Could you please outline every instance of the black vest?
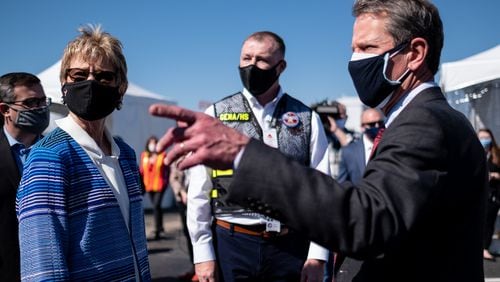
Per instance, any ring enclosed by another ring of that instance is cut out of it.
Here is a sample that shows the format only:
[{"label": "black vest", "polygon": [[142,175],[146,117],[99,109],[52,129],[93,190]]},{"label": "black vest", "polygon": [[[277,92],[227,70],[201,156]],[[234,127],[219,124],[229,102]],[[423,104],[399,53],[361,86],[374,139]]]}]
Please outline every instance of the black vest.
[{"label": "black vest", "polygon": [[[311,109],[299,101],[286,94],[279,100],[273,115],[270,127],[276,129],[277,136],[278,148],[283,154],[308,166],[310,162],[311,111]],[[258,122],[246,98],[240,93],[236,93],[214,104],[215,117],[222,121],[227,126],[234,128],[250,137],[263,141],[263,131]],[[211,192],[211,201],[213,214],[218,215],[233,215],[238,214],[250,216],[256,215],[256,213],[242,207],[226,202],[227,189],[232,181],[232,170],[223,171],[219,170],[213,170],[212,175],[213,188]]]}]

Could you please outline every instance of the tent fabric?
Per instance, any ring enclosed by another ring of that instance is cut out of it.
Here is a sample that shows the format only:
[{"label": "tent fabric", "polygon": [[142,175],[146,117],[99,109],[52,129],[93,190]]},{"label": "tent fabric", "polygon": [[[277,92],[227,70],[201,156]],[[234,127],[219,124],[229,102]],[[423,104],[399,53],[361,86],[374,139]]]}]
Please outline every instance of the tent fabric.
[{"label": "tent fabric", "polygon": [[500,44],[490,49],[485,51],[461,60],[453,62],[443,63],[441,67],[440,84],[444,92],[448,92],[463,88],[480,83],[500,78]]},{"label": "tent fabric", "polygon": [[457,110],[463,113],[469,120],[474,128],[477,130],[481,128],[489,128],[495,137],[500,136],[500,118],[499,120],[498,115],[500,104],[500,78],[475,84],[467,87],[449,92],[445,94],[449,104]]},{"label": "tent fabric", "polygon": [[476,130],[483,128],[489,128],[498,139],[500,135],[500,120],[498,117],[498,113],[500,106],[500,45],[485,51],[456,62],[443,63],[441,69],[441,79],[440,83],[444,91],[449,104],[466,116]]}]

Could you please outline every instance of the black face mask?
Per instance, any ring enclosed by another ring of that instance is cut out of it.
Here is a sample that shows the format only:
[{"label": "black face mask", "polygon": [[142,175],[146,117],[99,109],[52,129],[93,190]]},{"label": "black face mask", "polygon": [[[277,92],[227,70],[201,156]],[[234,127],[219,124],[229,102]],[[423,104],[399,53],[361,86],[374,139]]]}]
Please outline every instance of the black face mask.
[{"label": "black face mask", "polygon": [[118,92],[118,87],[114,87],[101,84],[95,80],[86,80],[78,82],[63,84],[62,89],[64,102],[72,113],[85,120],[91,121],[101,119],[111,114],[114,110],[120,104],[122,95]]},{"label": "black face mask", "polygon": [[21,129],[37,135],[41,134],[47,127],[49,125],[50,117],[49,106],[34,109],[19,111],[21,110],[15,110],[18,112],[16,120],[14,122],[15,126]]},{"label": "black face mask", "polygon": [[242,81],[243,85],[252,95],[257,96],[261,95],[268,90],[279,77],[276,70],[281,61],[273,67],[267,70],[260,69],[255,65],[251,65],[244,67],[239,67],[240,77]]},{"label": "black face mask", "polygon": [[366,128],[364,132],[367,136],[369,139],[373,141],[377,135],[380,130],[380,128],[378,127],[369,127],[371,128]]},{"label": "black face mask", "polygon": [[387,78],[385,74],[389,58],[393,56],[406,47],[407,43],[399,45],[383,54],[355,61],[351,60],[348,65],[348,69],[359,97],[364,104],[370,107],[376,107],[398,88],[407,76],[409,69],[397,80],[391,80]]}]

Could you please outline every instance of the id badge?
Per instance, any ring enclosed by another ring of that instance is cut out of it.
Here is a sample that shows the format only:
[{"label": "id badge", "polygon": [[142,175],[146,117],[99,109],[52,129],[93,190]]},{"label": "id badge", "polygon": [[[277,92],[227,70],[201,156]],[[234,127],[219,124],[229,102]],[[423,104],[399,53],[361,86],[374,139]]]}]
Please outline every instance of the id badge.
[{"label": "id badge", "polygon": [[278,234],[281,230],[281,225],[280,221],[270,218],[266,218],[266,232],[278,232]]},{"label": "id badge", "polygon": [[275,128],[271,128],[271,129],[264,130],[264,143],[269,146],[274,148],[278,148],[278,145],[277,132]]}]

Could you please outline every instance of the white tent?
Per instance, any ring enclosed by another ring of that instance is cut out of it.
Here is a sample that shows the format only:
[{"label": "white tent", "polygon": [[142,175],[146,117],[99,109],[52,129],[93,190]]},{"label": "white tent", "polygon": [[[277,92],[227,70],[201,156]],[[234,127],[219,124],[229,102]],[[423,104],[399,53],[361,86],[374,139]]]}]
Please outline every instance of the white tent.
[{"label": "white tent", "polygon": [[468,117],[475,129],[483,128],[487,128],[491,129],[496,138],[500,138],[500,120],[498,113],[500,110],[500,45],[485,51],[461,60],[453,62],[443,63],[441,67],[441,72],[440,83],[449,103],[456,109],[462,112]]},{"label": "white tent", "polygon": [[443,63],[441,67],[441,76],[440,81],[443,91],[449,92],[494,79],[500,78],[500,44],[495,47],[467,58],[453,62]]},{"label": "white tent", "polygon": [[[145,147],[146,140],[152,135],[162,136],[168,128],[174,125],[174,121],[150,116],[148,112],[149,106],[154,103],[158,103],[177,104],[165,97],[142,88],[130,82],[123,101],[123,108],[119,111],[115,111],[106,121],[108,128],[113,135],[120,137],[135,150],[138,159],[141,152]],[[55,125],[54,120],[66,116],[68,112],[66,106],[62,104],[61,85],[59,76],[61,61],[60,61],[38,74],[45,92],[47,96],[51,98],[53,103],[51,107],[51,121],[47,131],[54,129]]]}]

